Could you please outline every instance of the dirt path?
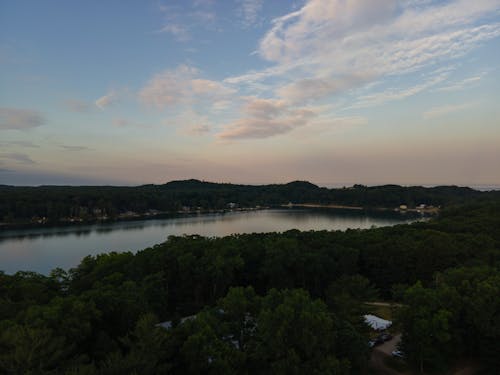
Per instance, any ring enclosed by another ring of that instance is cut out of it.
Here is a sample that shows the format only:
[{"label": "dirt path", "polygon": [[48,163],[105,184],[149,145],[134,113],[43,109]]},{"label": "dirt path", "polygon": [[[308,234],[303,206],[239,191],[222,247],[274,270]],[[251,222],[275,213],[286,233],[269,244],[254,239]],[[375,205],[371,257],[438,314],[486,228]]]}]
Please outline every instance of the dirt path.
[{"label": "dirt path", "polygon": [[468,366],[455,372],[454,375],[473,375],[477,373],[477,368],[473,366]]},{"label": "dirt path", "polygon": [[382,375],[399,375],[399,372],[390,368],[385,365],[384,360],[386,358],[386,354],[375,350],[372,353],[370,360],[370,367],[375,370],[377,374]]},{"label": "dirt path", "polygon": [[[370,360],[370,366],[380,375],[406,375],[417,374],[412,372],[400,372],[385,365],[385,359],[393,354],[391,352],[397,349],[397,345],[401,339],[401,334],[397,334],[390,340],[381,345],[374,348]],[[473,363],[466,362],[460,364],[454,369],[447,374],[451,375],[476,375],[478,366]]]},{"label": "dirt path", "polygon": [[397,346],[401,339],[401,334],[397,334],[390,340],[374,348],[374,351],[379,351],[389,356],[390,356],[393,351],[396,350]]},{"label": "dirt path", "polygon": [[381,345],[374,348],[370,360],[370,366],[377,371],[378,374],[383,375],[407,375],[411,374],[407,372],[403,373],[388,367],[386,365],[384,361],[386,358],[391,356],[392,351],[396,350],[398,344],[401,339],[401,334],[397,334],[390,340]]}]

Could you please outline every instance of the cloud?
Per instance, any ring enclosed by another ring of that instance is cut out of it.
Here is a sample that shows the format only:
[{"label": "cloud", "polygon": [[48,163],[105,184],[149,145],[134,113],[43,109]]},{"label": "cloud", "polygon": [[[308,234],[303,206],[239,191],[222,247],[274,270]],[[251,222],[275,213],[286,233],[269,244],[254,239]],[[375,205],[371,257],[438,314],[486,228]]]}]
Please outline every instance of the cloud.
[{"label": "cloud", "polygon": [[72,112],[83,113],[88,112],[91,110],[91,106],[86,102],[81,100],[75,99],[69,99],[64,102],[65,107],[70,111]]},{"label": "cloud", "polygon": [[190,40],[191,36],[187,26],[180,21],[179,6],[173,5],[160,4],[159,7],[160,12],[163,14],[165,20],[165,24],[156,32],[161,33],[167,33],[173,36],[177,41],[184,42]]},{"label": "cloud", "polygon": [[233,103],[233,101],[224,99],[220,100],[218,100],[212,103],[212,109],[217,112],[224,111],[231,107]]},{"label": "cloud", "polygon": [[222,139],[252,139],[266,138],[277,135],[290,132],[294,127],[292,123],[286,119],[276,120],[253,118],[243,118],[232,123],[222,132],[218,136]]},{"label": "cloud", "polygon": [[259,23],[259,15],[262,9],[263,5],[263,0],[238,0],[239,6],[237,10],[238,15],[241,19],[244,26],[249,27],[255,25]]},{"label": "cloud", "polygon": [[131,122],[128,120],[122,118],[112,119],[113,126],[120,127],[126,127],[131,125]]},{"label": "cloud", "polygon": [[196,68],[186,65],[181,65],[172,70],[168,69],[153,77],[139,92],[139,98],[146,104],[162,109],[174,106],[180,104],[191,104],[199,100],[208,99],[215,102],[219,101],[235,92],[233,89],[220,82],[198,78],[199,72]]},{"label": "cloud", "polygon": [[447,77],[449,73],[445,71],[435,75],[423,82],[408,88],[398,89],[393,88],[371,94],[358,97],[357,100],[350,108],[361,108],[379,105],[391,101],[404,99],[418,94],[444,81]]},{"label": "cloud", "polygon": [[423,113],[423,115],[422,115],[424,119],[431,119],[442,116],[469,108],[473,106],[473,103],[462,103],[464,104],[451,105],[447,105],[434,107]]},{"label": "cloud", "polygon": [[[443,4],[439,2],[430,2],[417,7],[391,0],[376,0],[368,2],[361,0],[346,1],[342,0],[311,0],[301,9],[274,20],[273,27],[262,40],[259,47],[259,53],[268,60],[282,62],[299,58],[308,52],[315,57],[331,58],[333,52],[334,56],[340,57],[340,51],[347,53],[349,59],[368,48],[370,54],[378,60],[389,62],[384,52],[390,51],[408,53],[403,43],[419,41],[427,36],[439,37],[449,35],[450,32],[463,32],[474,29],[471,25],[482,17],[499,10],[499,3],[495,0],[479,0],[472,2],[467,0],[453,1]],[[440,51],[428,45],[427,51],[431,54],[426,58],[431,58]],[[493,23],[491,32],[498,32],[499,25]],[[454,44],[455,40],[449,40],[448,48]],[[477,35],[479,40],[490,35]],[[374,64],[373,60],[363,64]],[[377,47],[373,51],[370,46]],[[343,64],[346,59],[341,59]],[[360,58],[364,58],[364,52]]]},{"label": "cloud", "polygon": [[213,25],[215,22],[217,17],[215,12],[207,10],[199,10],[192,13],[191,16],[195,19],[207,26],[209,25]]},{"label": "cloud", "polygon": [[0,108],[0,130],[28,130],[42,125],[45,121],[44,116],[40,112],[33,110],[14,108]]},{"label": "cloud", "polygon": [[154,76],[139,93],[140,99],[145,103],[159,108],[163,108],[177,104],[185,99],[189,94],[189,86],[188,82],[199,72],[196,68],[186,65],[179,65],[176,69],[170,70],[166,70]]},{"label": "cloud", "polygon": [[258,47],[258,54],[273,65],[264,69],[226,78],[225,82],[255,88],[258,82],[270,83],[274,87],[278,84],[277,96],[296,102],[303,100],[320,100],[334,94],[349,94],[351,89],[391,76],[408,74],[433,67],[437,64],[449,64],[449,61],[462,56],[484,42],[500,35],[500,23],[493,21],[493,16],[500,11],[499,0],[411,1],[381,0],[368,1],[360,0],[309,0],[301,8],[272,21],[272,26],[261,40]]},{"label": "cloud", "polygon": [[298,59],[298,60],[285,64],[276,65],[260,70],[254,70],[240,75],[227,77],[224,80],[225,83],[234,84],[241,84],[250,85],[270,78],[282,76],[295,70],[297,70],[304,65],[303,59]]},{"label": "cloud", "polygon": [[330,112],[313,119],[309,124],[294,131],[294,137],[301,140],[316,137],[321,134],[334,131],[335,132],[368,124],[368,119],[361,116],[344,116],[338,117],[331,113]]},{"label": "cloud", "polygon": [[244,110],[245,116],[224,126],[224,129],[218,134],[218,138],[227,140],[236,139],[260,139],[287,133],[298,127],[305,125],[318,114],[314,110],[306,108],[291,108],[283,100],[252,98],[248,98]]},{"label": "cloud", "polygon": [[316,126],[320,124],[327,127],[328,129],[332,129],[345,128],[356,126],[367,125],[368,121],[365,117],[357,116],[348,116],[344,117],[334,117],[326,119],[321,122],[314,123]]},{"label": "cloud", "polygon": [[[207,79],[196,68],[186,65],[164,71],[153,77],[138,93],[142,102],[158,109],[172,111],[169,123],[181,123],[189,134],[204,133],[209,129],[216,129],[216,138],[223,139],[265,138],[288,133],[298,128],[307,129],[296,132],[312,132],[341,127],[340,123],[346,124],[363,122],[359,119],[338,116],[332,109],[354,109],[381,105],[387,102],[406,99],[446,84],[455,66],[451,63],[486,41],[500,36],[500,24],[492,17],[500,12],[500,2],[496,0],[443,0],[372,0],[309,0],[297,9],[273,20],[270,27],[259,42],[256,53],[269,63],[265,68],[226,78],[220,81]],[[240,0],[241,17],[250,25],[257,24],[263,1]],[[316,108],[329,102],[331,110],[323,111]],[[339,97],[334,106],[331,102],[333,96]],[[222,119],[215,126],[214,115]],[[459,83],[465,85],[472,84],[473,80]]]},{"label": "cloud", "polygon": [[90,148],[85,146],[71,145],[60,145],[61,148],[67,151],[82,151],[91,150]]},{"label": "cloud", "polygon": [[210,7],[214,5],[215,1],[216,0],[194,0],[193,2],[193,6],[196,7]]},{"label": "cloud", "polygon": [[0,145],[4,147],[9,147],[16,146],[14,147],[33,148],[39,148],[39,146],[29,141],[7,141],[5,142],[1,142]]},{"label": "cloud", "polygon": [[277,117],[284,113],[287,109],[286,103],[281,100],[271,99],[251,98],[247,101],[245,111],[253,117],[265,119],[269,119]]},{"label": "cloud", "polygon": [[312,106],[298,106],[294,103],[284,99],[265,98],[253,97],[246,97],[241,115],[235,120],[222,126],[222,130],[217,134],[217,138],[224,140],[257,139],[262,139],[284,134],[288,133],[295,130],[302,136],[306,136],[344,127],[349,127],[366,123],[366,119],[358,116],[344,117],[339,117],[332,114],[332,105]]},{"label": "cloud", "polygon": [[118,98],[118,93],[114,90],[112,90],[105,95],[96,100],[95,105],[102,110],[103,110],[116,102]]},{"label": "cloud", "polygon": [[392,0],[373,0],[369,2],[361,0],[346,1],[340,0],[310,0],[301,9],[274,20],[272,28],[261,41],[259,51],[264,58],[271,61],[288,61],[304,56],[304,53],[309,52],[316,54],[334,41],[338,40],[354,31],[365,29],[387,19],[395,12],[396,2]]},{"label": "cloud", "polygon": [[184,42],[190,40],[191,36],[188,30],[184,25],[176,23],[168,23],[162,27],[159,31],[159,32],[164,33],[168,33],[172,35],[179,41]]},{"label": "cloud", "polygon": [[368,81],[370,77],[369,75],[351,75],[347,76],[331,78],[312,78],[302,79],[289,84],[282,87],[277,90],[278,95],[288,100],[293,103],[300,103],[306,101],[312,101],[340,93],[344,92],[349,89],[356,87]]},{"label": "cloud", "polygon": [[211,129],[209,125],[205,124],[197,124],[199,125],[195,125],[188,127],[187,132],[188,134],[193,135],[203,135],[209,133]]},{"label": "cloud", "polygon": [[446,86],[441,87],[436,89],[436,91],[449,92],[454,91],[458,91],[466,88],[472,86],[480,81],[487,74],[485,73],[481,73],[481,74],[464,79],[460,81],[454,82]]},{"label": "cloud", "polygon": [[216,81],[209,80],[203,79],[194,79],[190,81],[191,90],[193,94],[198,95],[208,95],[227,96],[233,94],[234,90],[228,87],[223,84]]},{"label": "cloud", "polygon": [[112,120],[112,122],[113,126],[122,128],[127,127],[147,128],[151,127],[150,126],[140,123],[135,122],[127,119],[121,118],[116,118]]},{"label": "cloud", "polygon": [[23,164],[35,164],[36,162],[29,157],[29,155],[23,153],[19,153],[13,152],[15,153],[0,153],[0,159],[3,159],[8,161],[12,161],[16,163]]},{"label": "cloud", "polygon": [[160,4],[159,9],[165,19],[164,24],[157,32],[170,34],[176,40],[179,42],[187,42],[192,40],[192,29],[196,27],[202,27],[208,29],[213,28],[215,22],[217,17],[215,12],[212,10],[213,2],[207,1],[197,1],[192,4],[194,10],[190,12],[183,11],[182,7],[178,5],[170,5]]}]

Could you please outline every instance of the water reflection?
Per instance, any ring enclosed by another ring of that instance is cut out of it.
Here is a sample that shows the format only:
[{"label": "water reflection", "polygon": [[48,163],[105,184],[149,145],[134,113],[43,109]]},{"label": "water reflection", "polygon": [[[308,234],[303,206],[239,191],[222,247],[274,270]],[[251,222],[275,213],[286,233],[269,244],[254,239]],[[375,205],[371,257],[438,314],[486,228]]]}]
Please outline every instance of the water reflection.
[{"label": "water reflection", "polygon": [[315,209],[278,209],[270,210],[187,216],[75,226],[34,228],[0,231],[0,269],[10,273],[20,270],[32,270],[46,274],[55,267],[69,268],[75,266],[85,255],[113,251],[135,251],[165,241],[170,235],[199,234],[205,236],[222,236],[238,233],[267,232],[274,231],[282,232],[290,229],[309,230],[345,230],[349,228],[369,228],[375,226],[384,226],[415,221],[419,216],[381,211],[373,212],[349,210]]}]

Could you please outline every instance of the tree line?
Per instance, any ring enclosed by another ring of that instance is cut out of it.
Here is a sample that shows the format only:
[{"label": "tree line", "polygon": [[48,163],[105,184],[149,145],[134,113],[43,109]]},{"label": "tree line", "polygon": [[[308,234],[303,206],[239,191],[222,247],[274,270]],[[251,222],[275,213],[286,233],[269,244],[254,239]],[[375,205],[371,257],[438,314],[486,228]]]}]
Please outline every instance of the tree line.
[{"label": "tree line", "polygon": [[227,209],[230,204],[242,207],[271,206],[292,203],[311,203],[359,206],[367,208],[380,207],[394,208],[403,205],[414,207],[421,204],[437,206],[445,206],[466,202],[472,199],[486,198],[499,193],[492,192],[486,193],[463,187],[445,186],[429,188],[419,187],[404,187],[396,185],[389,185],[370,187],[359,185],[337,189],[322,188],[308,182],[298,181],[280,185],[263,185],[257,186],[213,183],[193,180],[171,182],[161,185],[146,185],[134,187],[92,186],[53,186],[23,187],[0,185],[0,223],[56,223],[62,221],[83,221],[120,218],[130,212],[141,215],[151,212],[176,212],[184,210],[210,210]]}]

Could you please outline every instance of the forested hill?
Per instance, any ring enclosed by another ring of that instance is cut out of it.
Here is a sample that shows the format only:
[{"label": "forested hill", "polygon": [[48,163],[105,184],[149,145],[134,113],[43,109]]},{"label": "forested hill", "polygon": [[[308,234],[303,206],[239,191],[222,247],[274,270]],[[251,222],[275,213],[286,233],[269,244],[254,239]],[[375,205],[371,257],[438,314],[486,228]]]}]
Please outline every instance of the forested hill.
[{"label": "forested hill", "polygon": [[0,185],[0,223],[23,223],[34,222],[83,221],[99,219],[111,219],[164,212],[200,210],[205,211],[239,207],[271,206],[290,203],[308,203],[359,206],[367,208],[382,207],[393,208],[404,204],[410,208],[421,204],[437,206],[444,206],[466,202],[472,199],[499,193],[484,193],[466,187],[446,186],[427,188],[418,186],[406,187],[395,185],[388,185],[369,187],[361,185],[337,189],[323,188],[305,181],[296,181],[285,184],[257,185],[243,185],[206,182],[197,180],[171,181],[162,185],[145,185],[133,187],[101,186],[53,186],[21,187]]}]

